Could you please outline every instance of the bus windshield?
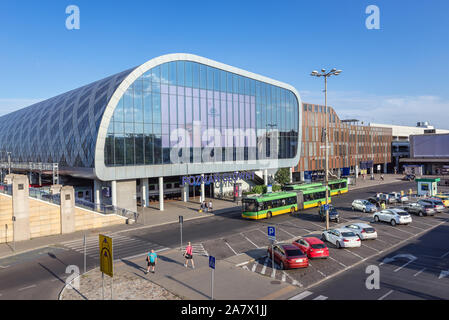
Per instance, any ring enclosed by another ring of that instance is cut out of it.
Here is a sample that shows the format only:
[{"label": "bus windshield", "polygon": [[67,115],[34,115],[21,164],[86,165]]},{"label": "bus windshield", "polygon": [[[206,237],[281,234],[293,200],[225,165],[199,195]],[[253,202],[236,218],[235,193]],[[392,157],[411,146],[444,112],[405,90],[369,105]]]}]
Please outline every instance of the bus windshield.
[{"label": "bus windshield", "polygon": [[258,208],[257,201],[256,201],[252,199],[244,199],[243,202],[243,211],[246,212],[257,212],[258,210]]}]

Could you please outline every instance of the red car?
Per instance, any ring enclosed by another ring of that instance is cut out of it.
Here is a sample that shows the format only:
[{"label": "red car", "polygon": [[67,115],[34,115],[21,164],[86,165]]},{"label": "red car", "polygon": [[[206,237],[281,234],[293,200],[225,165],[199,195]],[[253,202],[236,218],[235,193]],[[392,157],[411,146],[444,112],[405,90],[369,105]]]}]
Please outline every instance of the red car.
[{"label": "red car", "polygon": [[[289,244],[278,244],[273,246],[274,250],[274,260],[280,267],[282,269],[303,268],[308,267],[309,264],[308,259],[306,254],[297,247],[293,245]],[[270,245],[268,248],[268,256],[272,259],[272,248]]]},{"label": "red car", "polygon": [[294,245],[303,251],[308,257],[309,258],[325,258],[329,257],[329,251],[326,245],[319,239],[315,237],[304,237],[306,238],[301,238],[292,243]]}]

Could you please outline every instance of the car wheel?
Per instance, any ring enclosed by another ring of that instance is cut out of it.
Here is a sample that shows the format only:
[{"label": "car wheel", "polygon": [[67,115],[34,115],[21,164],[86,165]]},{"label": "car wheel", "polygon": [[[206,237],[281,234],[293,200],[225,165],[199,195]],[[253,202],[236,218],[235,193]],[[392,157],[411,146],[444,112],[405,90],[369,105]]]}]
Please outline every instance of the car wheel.
[{"label": "car wheel", "polygon": [[380,220],[378,216],[376,215],[374,218],[375,222],[379,222]]},{"label": "car wheel", "polygon": [[336,248],[339,249],[341,248],[340,242],[338,240],[336,243]]},{"label": "car wheel", "polygon": [[396,222],[393,218],[390,223],[393,227],[394,226],[396,225]]},{"label": "car wheel", "polygon": [[421,217],[423,217],[423,212],[421,210],[419,213],[420,218]]},{"label": "car wheel", "polygon": [[267,214],[267,219],[271,219],[272,215],[271,211],[270,213],[269,211]]}]

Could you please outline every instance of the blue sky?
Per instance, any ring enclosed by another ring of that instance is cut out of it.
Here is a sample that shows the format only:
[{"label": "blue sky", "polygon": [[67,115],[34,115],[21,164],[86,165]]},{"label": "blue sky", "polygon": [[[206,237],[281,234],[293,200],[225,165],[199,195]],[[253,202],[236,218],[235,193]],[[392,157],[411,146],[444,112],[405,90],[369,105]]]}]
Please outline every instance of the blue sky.
[{"label": "blue sky", "polygon": [[[362,0],[270,1],[99,1],[64,0],[20,1],[2,0],[0,4],[0,115],[7,113],[143,63],[162,54],[180,52],[192,53],[286,82],[296,87],[304,102],[323,103],[323,81],[309,75],[312,70],[335,67],[343,70],[342,75],[330,79],[328,101],[342,118],[357,118],[369,122],[415,125],[417,121],[429,121],[437,127],[449,129],[448,117],[449,103],[448,78],[449,70],[449,18],[449,2],[445,0],[421,1],[366,1]],[[81,15],[81,30],[67,30],[65,8],[71,4],[79,6]],[[380,10],[380,30],[368,30],[365,26],[366,15],[365,10],[368,5],[377,5]]]}]

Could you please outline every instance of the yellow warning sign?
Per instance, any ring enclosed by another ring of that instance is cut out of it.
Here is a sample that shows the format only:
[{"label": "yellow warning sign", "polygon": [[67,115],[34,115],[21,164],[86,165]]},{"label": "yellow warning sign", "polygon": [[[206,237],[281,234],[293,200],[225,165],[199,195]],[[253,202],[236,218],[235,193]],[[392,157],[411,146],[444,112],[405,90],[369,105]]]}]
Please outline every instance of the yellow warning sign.
[{"label": "yellow warning sign", "polygon": [[100,234],[99,237],[100,260],[100,271],[112,277],[113,277],[113,249],[112,238]]}]

